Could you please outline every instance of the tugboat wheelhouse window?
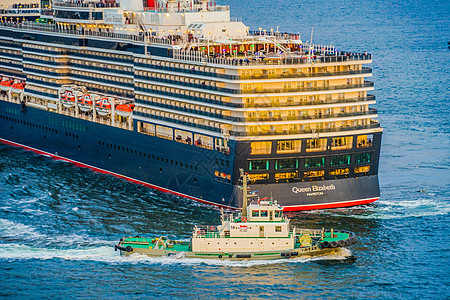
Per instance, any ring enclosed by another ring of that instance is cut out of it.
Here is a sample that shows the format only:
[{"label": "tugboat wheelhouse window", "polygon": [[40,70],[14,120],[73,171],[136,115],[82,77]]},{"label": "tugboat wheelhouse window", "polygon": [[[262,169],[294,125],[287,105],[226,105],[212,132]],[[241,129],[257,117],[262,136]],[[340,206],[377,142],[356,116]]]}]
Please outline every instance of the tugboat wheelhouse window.
[{"label": "tugboat wheelhouse window", "polygon": [[310,158],[306,158],[305,161],[305,166],[306,168],[323,167],[325,164],[325,158],[323,157],[312,157]]},{"label": "tugboat wheelhouse window", "polygon": [[268,211],[266,210],[262,210],[261,213],[261,217],[268,217]]},{"label": "tugboat wheelhouse window", "polygon": [[258,210],[252,210],[252,217],[259,217],[260,213]]},{"label": "tugboat wheelhouse window", "polygon": [[249,162],[249,170],[268,170],[269,168],[269,161],[267,160],[254,160]]}]

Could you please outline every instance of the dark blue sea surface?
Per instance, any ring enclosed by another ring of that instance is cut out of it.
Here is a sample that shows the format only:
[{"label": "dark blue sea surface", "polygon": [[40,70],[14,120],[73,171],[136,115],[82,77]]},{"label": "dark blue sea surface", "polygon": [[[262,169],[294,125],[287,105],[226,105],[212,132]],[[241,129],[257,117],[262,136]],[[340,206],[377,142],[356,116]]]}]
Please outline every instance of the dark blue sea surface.
[{"label": "dark blue sea surface", "polygon": [[[449,299],[450,295],[450,233],[449,229],[450,195],[449,149],[450,53],[446,45],[450,37],[450,2],[431,0],[403,1],[370,0],[354,1],[299,1],[229,0],[234,16],[240,16],[251,29],[261,28],[300,33],[303,40],[309,40],[314,25],[313,43],[334,44],[339,50],[366,51],[373,54],[373,78],[380,120],[384,129],[380,171],[381,199],[374,204],[361,207],[289,214],[296,226],[317,228],[330,227],[354,231],[359,239],[358,243],[334,257],[323,258],[254,262],[224,262],[181,259],[121,258],[112,246],[124,235],[168,236],[188,239],[194,224],[210,224],[219,221],[219,211],[194,202],[158,192],[110,176],[97,173],[13,147],[0,144],[0,298],[200,298],[242,298],[324,298],[331,299],[356,298]],[[343,259],[351,253],[355,259]]]}]

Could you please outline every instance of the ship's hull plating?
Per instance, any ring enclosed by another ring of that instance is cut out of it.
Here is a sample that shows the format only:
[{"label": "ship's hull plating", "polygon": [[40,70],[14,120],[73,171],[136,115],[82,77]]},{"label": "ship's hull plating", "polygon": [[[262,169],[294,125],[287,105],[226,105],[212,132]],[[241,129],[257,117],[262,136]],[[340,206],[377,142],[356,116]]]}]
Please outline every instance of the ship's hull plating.
[{"label": "ship's hull plating", "polygon": [[[0,141],[71,162],[79,166],[90,168],[103,173],[108,173],[155,189],[209,204],[225,207],[238,207],[240,203],[238,186],[219,180],[214,175],[213,161],[224,154],[212,150],[200,148],[131,131],[88,121],[29,107],[23,113],[19,104],[0,101]],[[369,203],[379,199],[378,175],[308,182],[296,182],[269,184],[255,184],[250,187],[261,195],[271,196],[284,206],[286,211],[342,207]],[[233,170],[232,156],[230,165],[226,171],[232,174]]]}]

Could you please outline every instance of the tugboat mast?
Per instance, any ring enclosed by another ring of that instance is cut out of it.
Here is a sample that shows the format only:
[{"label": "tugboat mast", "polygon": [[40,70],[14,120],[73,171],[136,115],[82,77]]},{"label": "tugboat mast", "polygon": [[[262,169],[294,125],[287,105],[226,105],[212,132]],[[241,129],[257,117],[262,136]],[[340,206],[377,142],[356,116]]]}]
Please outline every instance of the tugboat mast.
[{"label": "tugboat mast", "polygon": [[240,173],[243,183],[243,200],[242,211],[242,215],[243,217],[247,217],[248,196],[247,177],[247,176],[243,169],[241,167],[240,172]]}]

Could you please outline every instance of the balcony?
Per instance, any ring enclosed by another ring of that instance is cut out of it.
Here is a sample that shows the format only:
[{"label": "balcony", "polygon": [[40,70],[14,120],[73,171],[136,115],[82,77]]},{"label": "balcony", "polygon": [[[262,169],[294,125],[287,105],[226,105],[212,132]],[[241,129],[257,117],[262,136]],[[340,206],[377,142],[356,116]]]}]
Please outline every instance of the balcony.
[{"label": "balcony", "polygon": [[272,122],[281,121],[304,120],[313,120],[335,118],[349,117],[358,116],[366,116],[373,115],[377,114],[377,110],[372,108],[367,111],[353,112],[348,113],[326,114],[309,115],[301,116],[279,117],[271,117],[263,118],[259,117],[255,118],[246,118],[245,121],[248,122],[266,122],[270,121]]},{"label": "balcony", "polygon": [[321,91],[332,90],[355,89],[373,87],[374,83],[370,81],[366,81],[362,84],[352,84],[333,86],[312,87],[300,88],[293,88],[271,89],[248,89],[242,90],[242,94],[252,94],[275,93],[291,93],[300,92]]},{"label": "balcony", "polygon": [[239,75],[237,79],[245,80],[246,79],[272,79],[295,78],[309,78],[320,77],[341,76],[350,75],[369,74],[373,73],[371,68],[364,67],[362,70],[354,70],[335,72],[328,72],[310,73],[304,74],[306,73],[289,74],[273,75],[269,74],[251,75]]},{"label": "balcony", "polygon": [[322,133],[331,132],[338,132],[347,131],[360,130],[371,129],[380,127],[380,123],[371,119],[371,123],[367,125],[351,126],[340,127],[330,128],[317,129],[301,130],[289,130],[279,131],[257,132],[244,132],[230,131],[230,135],[237,136],[260,136],[281,135],[304,134]]},{"label": "balcony", "polygon": [[261,108],[265,107],[269,108],[274,107],[283,107],[302,106],[306,106],[326,104],[347,103],[363,102],[370,101],[375,101],[375,96],[371,95],[366,96],[368,97],[346,98],[341,99],[321,100],[301,102],[295,101],[297,102],[281,103],[276,102],[264,103],[246,103],[242,106],[245,108]]}]

